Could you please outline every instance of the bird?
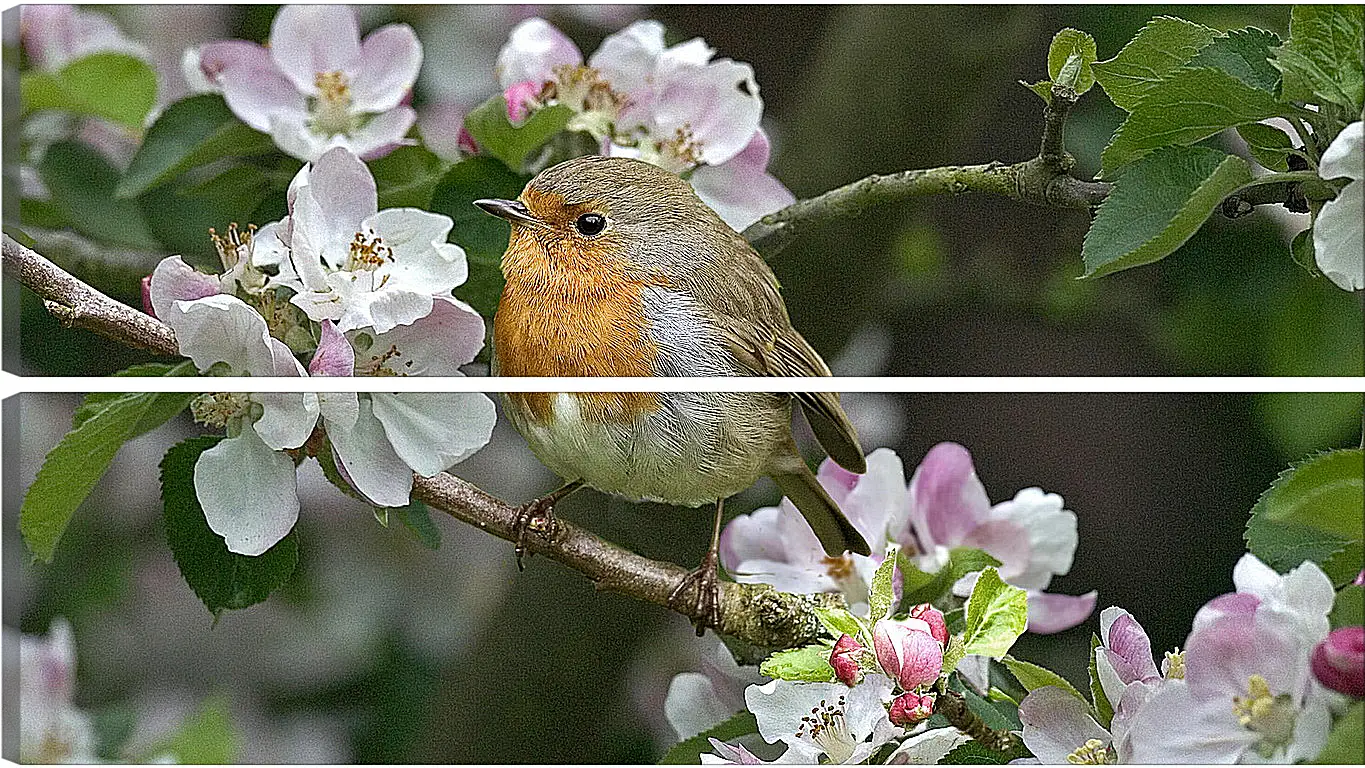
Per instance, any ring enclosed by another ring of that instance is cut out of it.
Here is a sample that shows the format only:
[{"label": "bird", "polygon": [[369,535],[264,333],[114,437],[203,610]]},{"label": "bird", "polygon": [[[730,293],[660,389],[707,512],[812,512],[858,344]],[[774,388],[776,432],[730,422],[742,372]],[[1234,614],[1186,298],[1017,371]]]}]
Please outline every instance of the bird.
[{"label": "bird", "polygon": [[[775,275],[759,254],[676,174],[636,158],[584,156],[549,167],[529,181],[517,199],[480,199],[474,205],[512,225],[501,265],[505,283],[494,319],[492,371],[503,376],[831,376],[823,359],[791,324]],[[553,504],[584,486],[630,499],[691,507],[715,504],[711,545],[701,564],[672,591],[670,605],[689,606],[699,632],[719,625],[718,545],[725,500],[767,475],[796,506],[830,557],[870,553],[868,544],[820,484],[800,454],[791,427],[794,402],[799,405],[825,453],[850,472],[865,474],[867,464],[854,427],[833,393],[708,392],[516,393],[503,393],[505,413],[539,460],[567,482],[562,488],[520,507],[516,533],[519,566],[528,534],[554,535]]]}]

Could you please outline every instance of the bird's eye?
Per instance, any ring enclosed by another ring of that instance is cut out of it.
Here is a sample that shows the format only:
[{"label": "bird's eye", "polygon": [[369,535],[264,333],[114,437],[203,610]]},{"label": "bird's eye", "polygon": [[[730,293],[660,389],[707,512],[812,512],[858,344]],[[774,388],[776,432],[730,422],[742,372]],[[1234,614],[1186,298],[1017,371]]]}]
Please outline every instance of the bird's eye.
[{"label": "bird's eye", "polygon": [[594,213],[587,213],[579,216],[575,223],[576,228],[582,235],[590,237],[600,234],[604,229],[607,223],[605,217],[600,214]]}]

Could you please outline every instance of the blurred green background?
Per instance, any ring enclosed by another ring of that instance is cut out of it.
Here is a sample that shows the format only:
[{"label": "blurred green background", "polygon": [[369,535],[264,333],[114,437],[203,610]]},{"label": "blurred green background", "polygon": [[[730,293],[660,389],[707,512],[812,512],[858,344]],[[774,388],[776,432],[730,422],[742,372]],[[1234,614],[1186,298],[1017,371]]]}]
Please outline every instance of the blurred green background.
[{"label": "blurred green background", "polygon": [[[134,739],[150,740],[213,692],[228,696],[244,760],[267,762],[650,762],[671,740],[661,707],[670,674],[694,666],[699,647],[685,621],[618,596],[595,593],[587,581],[539,558],[518,575],[509,545],[444,519],[442,549],[431,553],[400,529],[387,530],[314,476],[304,484],[303,560],[294,583],[267,603],[213,622],[181,580],[160,533],[154,467],[165,448],[194,429],[181,422],[132,443],[75,519],[51,566],[31,565],[16,535],[4,536],[5,623],[40,633],[56,613],[72,618],[79,651],[78,699],[112,732],[136,720]],[[1286,244],[1304,222],[1265,208],[1235,222],[1215,218],[1180,252],[1158,264],[1093,281],[1077,281],[1086,213],[1044,210],[993,198],[961,197],[882,207],[798,240],[775,263],[794,323],[841,373],[868,375],[1361,375],[1361,301],[1294,265]],[[508,29],[529,12],[545,13],[588,50],[631,18],[660,18],[677,40],[700,35],[722,55],[754,64],[774,145],[773,172],[802,197],[879,171],[1032,157],[1037,150],[1041,103],[1015,81],[1040,79],[1050,37],[1066,25],[1091,33],[1108,59],[1152,16],[1170,13],[1225,30],[1252,25],[1286,34],[1289,6],[944,7],[815,5],[577,8],[363,7],[363,30],[397,19],[414,24],[427,52],[416,101],[480,100],[492,92],[492,63]],[[1062,592],[1100,591],[1100,607],[1119,603],[1142,620],[1158,649],[1182,643],[1197,606],[1229,588],[1246,513],[1281,468],[1313,450],[1356,444],[1360,438],[1360,394],[898,395],[848,398],[866,447],[895,446],[910,471],[932,444],[951,439],[969,447],[993,502],[1033,484],[1062,495],[1080,517],[1081,542],[1073,572],[1053,583]],[[586,494],[564,503],[561,514],[647,555],[692,565],[706,546],[708,516]],[[17,371],[37,375],[104,374],[141,359],[85,332],[59,328],[32,295],[5,281],[7,313],[20,308]],[[274,7],[110,7],[124,30],[175,63],[183,46],[226,37],[264,38]],[[69,422],[75,397],[25,394],[16,436],[10,425],[5,496],[5,530],[13,533],[22,490]],[[556,483],[501,424],[495,442],[456,471],[509,501],[528,500]],[[137,279],[167,253],[111,252],[57,236],[44,242],[47,254],[122,300],[138,305]],[[1089,173],[1121,114],[1096,89],[1080,102],[1068,127],[1068,146]],[[1080,680],[1092,623],[1055,637],[1027,637],[1018,653]],[[776,500],[766,483],[730,506],[738,513]]]}]

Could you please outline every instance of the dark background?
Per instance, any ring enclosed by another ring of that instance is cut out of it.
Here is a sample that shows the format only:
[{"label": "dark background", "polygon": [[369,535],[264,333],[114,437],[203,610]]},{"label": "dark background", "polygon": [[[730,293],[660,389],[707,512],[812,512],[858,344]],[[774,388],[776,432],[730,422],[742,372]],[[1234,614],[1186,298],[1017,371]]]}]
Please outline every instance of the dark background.
[{"label": "dark background", "polygon": [[[509,545],[443,519],[444,545],[433,554],[399,529],[387,529],[313,477],[304,485],[303,560],[295,582],[265,604],[212,621],[180,579],[159,531],[154,468],[165,448],[194,429],[181,422],[131,444],[74,520],[52,566],[31,565],[14,530],[21,491],[69,422],[73,396],[25,395],[18,444],[7,442],[6,457],[22,456],[19,483],[5,484],[5,622],[41,633],[55,614],[71,618],[79,650],[78,704],[102,715],[103,729],[137,718],[134,740],[148,741],[213,692],[228,696],[246,759],[257,761],[650,762],[670,741],[660,708],[670,674],[694,666],[698,645],[681,619],[615,595],[595,593],[587,580],[539,558],[518,575]],[[1360,301],[1291,263],[1283,218],[1265,210],[1234,222],[1214,219],[1180,252],[1160,263],[1094,281],[1076,281],[1086,213],[1045,210],[983,196],[886,206],[800,239],[775,263],[795,325],[844,373],[909,375],[1360,375]],[[948,439],[967,445],[993,502],[1033,484],[1062,495],[1081,520],[1076,566],[1051,589],[1074,594],[1098,588],[1101,607],[1119,603],[1139,617],[1159,650],[1182,644],[1195,609],[1230,586],[1247,511],[1280,470],[1313,450],[1359,443],[1361,396],[1274,394],[919,394],[850,401],[867,446],[894,446],[910,471],[932,444]],[[1036,152],[1042,103],[1014,81],[1042,79],[1047,43],[1062,26],[1088,31],[1108,59],[1153,15],[1169,13],[1224,29],[1254,25],[1286,34],[1289,7],[1166,7],[662,6],[637,13],[663,20],[678,40],[701,34],[722,55],[754,64],[775,146],[773,172],[803,197],[878,171],[1027,158]],[[418,104],[439,96],[432,79],[472,66],[486,76],[513,17],[500,9],[422,7],[365,11],[365,30],[395,18],[413,23],[428,50]],[[710,533],[707,515],[584,494],[563,503],[562,515],[649,556],[692,565]],[[136,359],[83,332],[58,328],[27,294],[23,297],[22,368],[32,374],[105,373]],[[494,443],[455,471],[506,499],[524,501],[555,486],[515,434],[501,424]],[[1097,89],[1082,100],[1068,128],[1068,145],[1088,173],[1121,115]],[[1055,637],[1025,637],[1017,653],[1081,682],[1092,622]],[[108,291],[135,302],[136,278],[166,254],[144,254],[112,268],[79,256]],[[215,37],[263,37],[274,10],[264,6],[223,10]],[[590,53],[609,29],[562,9],[547,12]],[[119,8],[124,29],[163,29],[163,44],[190,44],[150,16]],[[766,482],[730,506],[738,513],[776,500]],[[440,59],[437,41],[445,35],[469,42],[454,59]]]}]

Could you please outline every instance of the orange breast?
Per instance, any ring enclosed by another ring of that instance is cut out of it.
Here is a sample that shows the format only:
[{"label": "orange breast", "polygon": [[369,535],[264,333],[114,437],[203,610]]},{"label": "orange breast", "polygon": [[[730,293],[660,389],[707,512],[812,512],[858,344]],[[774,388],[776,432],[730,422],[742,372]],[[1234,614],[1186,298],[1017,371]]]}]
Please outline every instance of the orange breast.
[{"label": "orange breast", "polygon": [[[610,242],[589,252],[580,249],[570,252],[565,244],[552,242],[546,245],[525,231],[515,231],[502,265],[507,280],[494,321],[494,351],[502,376],[651,376],[658,353],[646,330],[642,293],[645,288],[660,282],[629,277],[625,265],[609,256]],[[580,408],[585,418],[601,421],[627,420],[659,408],[657,393],[579,393]],[[509,397],[540,422],[554,418],[550,393],[515,393]]]}]

